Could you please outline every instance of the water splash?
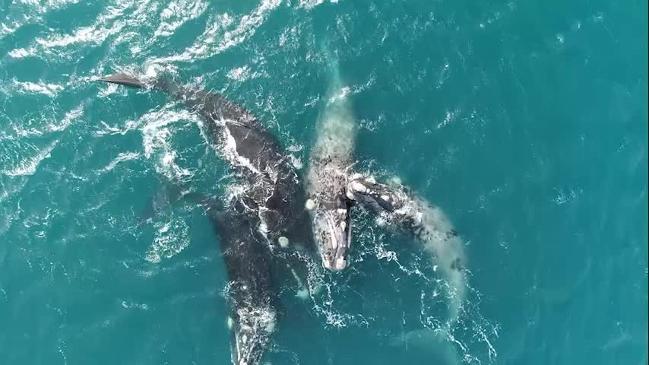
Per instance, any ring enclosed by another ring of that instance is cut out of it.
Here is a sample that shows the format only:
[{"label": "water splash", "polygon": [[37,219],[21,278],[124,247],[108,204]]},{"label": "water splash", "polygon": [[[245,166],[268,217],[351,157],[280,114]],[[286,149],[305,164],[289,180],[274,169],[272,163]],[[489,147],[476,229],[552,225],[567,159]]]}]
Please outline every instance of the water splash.
[{"label": "water splash", "polygon": [[175,31],[188,21],[198,18],[208,9],[208,3],[201,1],[178,0],[178,1],[170,2],[164,10],[160,14],[160,23],[154,34],[154,38],[163,37],[168,37],[174,34]]},{"label": "water splash", "polygon": [[25,176],[32,175],[36,172],[38,167],[42,161],[50,157],[51,152],[55,148],[58,143],[58,140],[55,140],[48,145],[37,152],[37,154],[19,161],[15,166],[7,170],[3,170],[2,174],[13,177],[20,176]]},{"label": "water splash", "polygon": [[172,213],[165,219],[154,222],[155,233],[153,242],[146,253],[146,260],[153,263],[158,263],[163,259],[168,259],[183,251],[190,243],[189,227],[183,218]]},{"label": "water splash", "polygon": [[186,125],[193,125],[196,121],[196,117],[188,111],[184,110],[177,111],[171,109],[169,105],[161,109],[149,112],[139,118],[138,124],[142,126],[144,156],[148,159],[154,159],[156,171],[171,181],[182,181],[194,175],[191,170],[182,167],[176,163],[177,154],[171,142],[171,138],[174,132],[172,125],[179,123],[183,123]]},{"label": "water splash", "polygon": [[[191,62],[213,56],[242,43],[254,35],[257,29],[264,23],[266,19],[280,4],[282,0],[264,0],[252,12],[239,18],[238,24],[230,14],[225,13],[212,16],[207,22],[208,26],[192,45],[187,48],[180,54],[152,59],[151,61],[157,63],[182,62]],[[229,29],[235,22],[237,26],[233,29]]]}]

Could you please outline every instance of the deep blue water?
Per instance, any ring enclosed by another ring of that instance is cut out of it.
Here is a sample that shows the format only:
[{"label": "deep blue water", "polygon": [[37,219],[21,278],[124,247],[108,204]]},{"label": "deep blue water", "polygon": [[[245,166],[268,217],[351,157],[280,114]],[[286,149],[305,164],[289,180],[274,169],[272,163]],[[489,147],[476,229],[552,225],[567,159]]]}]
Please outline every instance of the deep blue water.
[{"label": "deep blue water", "polygon": [[463,316],[445,339],[420,334],[438,328],[443,316],[432,294],[439,287],[429,262],[416,243],[375,225],[362,215],[355,229],[352,268],[339,275],[319,274],[326,291],[305,301],[284,292],[284,312],[266,360],[275,364],[454,364],[647,364],[647,1],[349,1],[151,1],[0,0],[0,364],[224,364],[229,362],[225,271],[214,232],[201,210],[186,204],[168,205],[140,224],[151,200],[164,204],[161,191],[168,179],[180,179],[206,194],[223,194],[229,167],[210,149],[197,127],[197,118],[158,93],[129,91],[96,83],[96,78],[123,69],[141,73],[162,68],[186,83],[221,91],[254,113],[305,165],[330,77],[326,48],[336,53],[360,129],[356,148],[359,165],[385,175],[394,175],[445,212],[466,243],[471,289]]}]

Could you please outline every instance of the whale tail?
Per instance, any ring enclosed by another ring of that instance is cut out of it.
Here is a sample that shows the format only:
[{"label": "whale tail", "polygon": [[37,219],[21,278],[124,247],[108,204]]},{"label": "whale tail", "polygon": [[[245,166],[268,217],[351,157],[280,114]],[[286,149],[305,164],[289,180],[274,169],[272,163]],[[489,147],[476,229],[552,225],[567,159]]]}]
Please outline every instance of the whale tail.
[{"label": "whale tail", "polygon": [[98,80],[101,81],[130,87],[139,88],[144,88],[148,85],[136,78],[130,75],[123,73],[118,73],[113,75],[111,75]]}]

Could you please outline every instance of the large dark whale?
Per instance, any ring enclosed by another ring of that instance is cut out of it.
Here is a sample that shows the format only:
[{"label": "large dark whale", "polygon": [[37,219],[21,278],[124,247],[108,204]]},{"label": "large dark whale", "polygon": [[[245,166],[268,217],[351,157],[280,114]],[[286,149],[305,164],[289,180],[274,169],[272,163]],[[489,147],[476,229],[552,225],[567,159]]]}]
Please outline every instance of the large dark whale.
[{"label": "large dark whale", "polygon": [[250,214],[254,214],[259,218],[258,231],[268,240],[272,250],[278,245],[283,246],[287,241],[302,244],[310,242],[310,220],[304,209],[306,199],[304,190],[291,159],[274,136],[248,111],[218,93],[184,87],[164,77],[154,79],[149,82],[142,81],[130,75],[120,73],[103,78],[101,81],[139,88],[148,88],[161,90],[183,103],[187,108],[201,117],[205,131],[211,143],[230,164],[236,173],[246,182],[245,189],[241,194],[246,196],[244,203]]},{"label": "large dark whale", "polygon": [[157,78],[146,82],[126,74],[116,74],[100,80],[106,82],[139,88],[146,88],[164,91],[201,117],[206,134],[210,142],[230,164],[236,174],[243,182],[242,189],[223,204],[207,204],[207,213],[220,239],[221,248],[228,276],[228,297],[231,313],[229,322],[232,330],[232,362],[237,365],[248,365],[257,364],[263,356],[275,327],[278,289],[274,287],[273,270],[279,266],[292,271],[292,277],[296,278],[306,270],[304,264],[290,251],[283,249],[290,244],[308,252],[314,251],[309,215],[304,208],[306,199],[304,190],[290,158],[272,134],[268,132],[252,114],[218,93],[184,87],[166,78]]}]

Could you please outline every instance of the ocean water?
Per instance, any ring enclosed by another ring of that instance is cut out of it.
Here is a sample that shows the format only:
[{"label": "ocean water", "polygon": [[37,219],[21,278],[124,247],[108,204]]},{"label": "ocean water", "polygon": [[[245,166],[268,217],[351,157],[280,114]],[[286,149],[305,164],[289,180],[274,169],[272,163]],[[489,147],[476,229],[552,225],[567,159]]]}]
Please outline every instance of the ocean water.
[{"label": "ocean water", "polygon": [[121,70],[142,73],[164,70],[185,83],[220,91],[253,112],[305,166],[330,79],[328,54],[335,53],[359,128],[356,149],[357,166],[382,176],[398,176],[408,187],[443,210],[465,242],[470,290],[460,319],[445,332],[440,280],[418,243],[384,229],[362,212],[355,219],[351,269],[336,275],[316,270],[315,280],[325,289],[308,299],[295,298],[287,289],[276,336],[264,362],[287,364],[647,364],[647,1],[445,1],[119,0],[97,1],[59,0],[0,1],[0,364],[226,364],[231,360],[224,289],[227,281],[216,235],[202,212],[191,204],[170,202],[165,193],[166,181],[180,181],[205,194],[222,194],[228,183],[229,169],[200,134],[197,118],[159,93],[133,91],[97,83],[97,77]]}]

